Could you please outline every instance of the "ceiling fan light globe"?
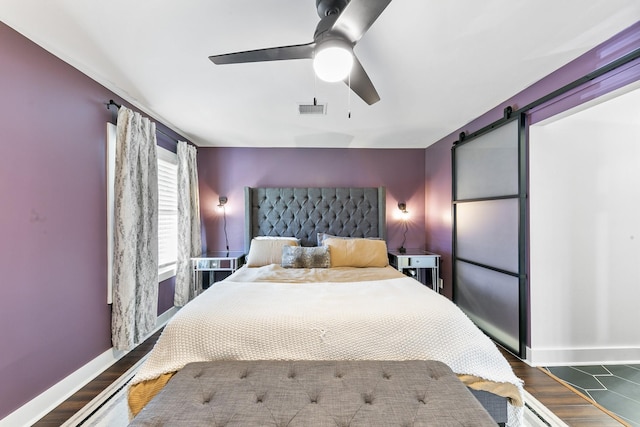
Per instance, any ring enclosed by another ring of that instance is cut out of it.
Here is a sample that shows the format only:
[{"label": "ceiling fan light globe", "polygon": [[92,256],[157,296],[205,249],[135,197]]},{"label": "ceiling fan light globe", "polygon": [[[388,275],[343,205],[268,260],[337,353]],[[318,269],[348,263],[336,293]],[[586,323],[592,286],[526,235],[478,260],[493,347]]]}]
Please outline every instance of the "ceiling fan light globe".
[{"label": "ceiling fan light globe", "polygon": [[316,52],[313,62],[314,70],[319,79],[329,82],[334,82],[343,81],[350,74],[353,64],[353,55],[351,51],[343,47],[337,46],[330,46]]}]

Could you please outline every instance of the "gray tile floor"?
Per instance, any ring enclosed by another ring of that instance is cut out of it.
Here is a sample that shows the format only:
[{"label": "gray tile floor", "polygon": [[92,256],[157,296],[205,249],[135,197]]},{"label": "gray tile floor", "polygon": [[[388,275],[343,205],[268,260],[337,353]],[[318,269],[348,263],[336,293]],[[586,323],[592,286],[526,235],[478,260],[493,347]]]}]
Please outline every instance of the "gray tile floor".
[{"label": "gray tile floor", "polygon": [[640,365],[602,365],[580,366],[552,367],[546,368],[549,372],[566,382],[585,395],[635,427],[640,427]]}]

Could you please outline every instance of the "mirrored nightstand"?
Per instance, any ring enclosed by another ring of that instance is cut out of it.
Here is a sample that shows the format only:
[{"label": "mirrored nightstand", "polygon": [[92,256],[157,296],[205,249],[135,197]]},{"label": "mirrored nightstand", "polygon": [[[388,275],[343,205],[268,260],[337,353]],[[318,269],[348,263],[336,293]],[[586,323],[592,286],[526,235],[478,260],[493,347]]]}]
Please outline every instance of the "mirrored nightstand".
[{"label": "mirrored nightstand", "polygon": [[[438,293],[441,287],[440,280],[440,255],[418,249],[407,249],[402,253],[397,250],[388,250],[389,264],[393,267],[404,273],[416,278],[420,282],[426,285],[431,285],[432,289]],[[430,284],[427,280],[427,275],[425,274],[427,270],[431,271]],[[415,275],[410,273],[415,272]]]},{"label": "mirrored nightstand", "polygon": [[208,253],[199,257],[195,257],[191,258],[192,270],[194,284],[197,280],[199,274],[203,282],[203,289],[207,289],[210,285],[227,277],[234,272],[244,264],[245,254],[239,251],[217,251]]}]

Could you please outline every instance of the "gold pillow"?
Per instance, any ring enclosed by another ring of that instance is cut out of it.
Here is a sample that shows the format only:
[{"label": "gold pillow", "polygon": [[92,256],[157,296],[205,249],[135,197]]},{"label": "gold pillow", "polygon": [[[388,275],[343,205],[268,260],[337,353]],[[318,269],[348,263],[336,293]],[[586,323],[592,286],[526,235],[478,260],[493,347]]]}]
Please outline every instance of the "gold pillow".
[{"label": "gold pillow", "polygon": [[362,238],[352,238],[348,239],[332,238],[324,239],[324,245],[330,248],[331,267],[384,267],[388,265],[388,258],[386,242],[383,240],[377,240]]},{"label": "gold pillow", "polygon": [[260,267],[272,264],[281,264],[282,260],[282,248],[285,246],[299,246],[298,240],[292,239],[258,239],[254,238],[251,242],[249,252],[247,256],[247,267]]}]

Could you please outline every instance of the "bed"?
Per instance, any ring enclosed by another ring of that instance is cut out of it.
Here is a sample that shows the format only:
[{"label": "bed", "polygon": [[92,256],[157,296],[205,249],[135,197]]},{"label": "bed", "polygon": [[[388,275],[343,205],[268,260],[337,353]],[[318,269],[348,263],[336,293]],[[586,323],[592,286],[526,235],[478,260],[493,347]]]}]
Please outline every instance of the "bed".
[{"label": "bed", "polygon": [[[522,418],[522,384],[494,344],[449,300],[389,266],[386,251],[385,188],[245,188],[245,213],[247,264],[226,279],[215,284],[179,311],[165,328],[155,347],[132,381],[129,393],[130,410],[136,414],[161,390],[174,374],[192,362],[277,360],[285,361],[438,361],[446,364],[473,393],[499,424],[520,425]],[[500,413],[503,407],[508,407],[508,420]]]}]

